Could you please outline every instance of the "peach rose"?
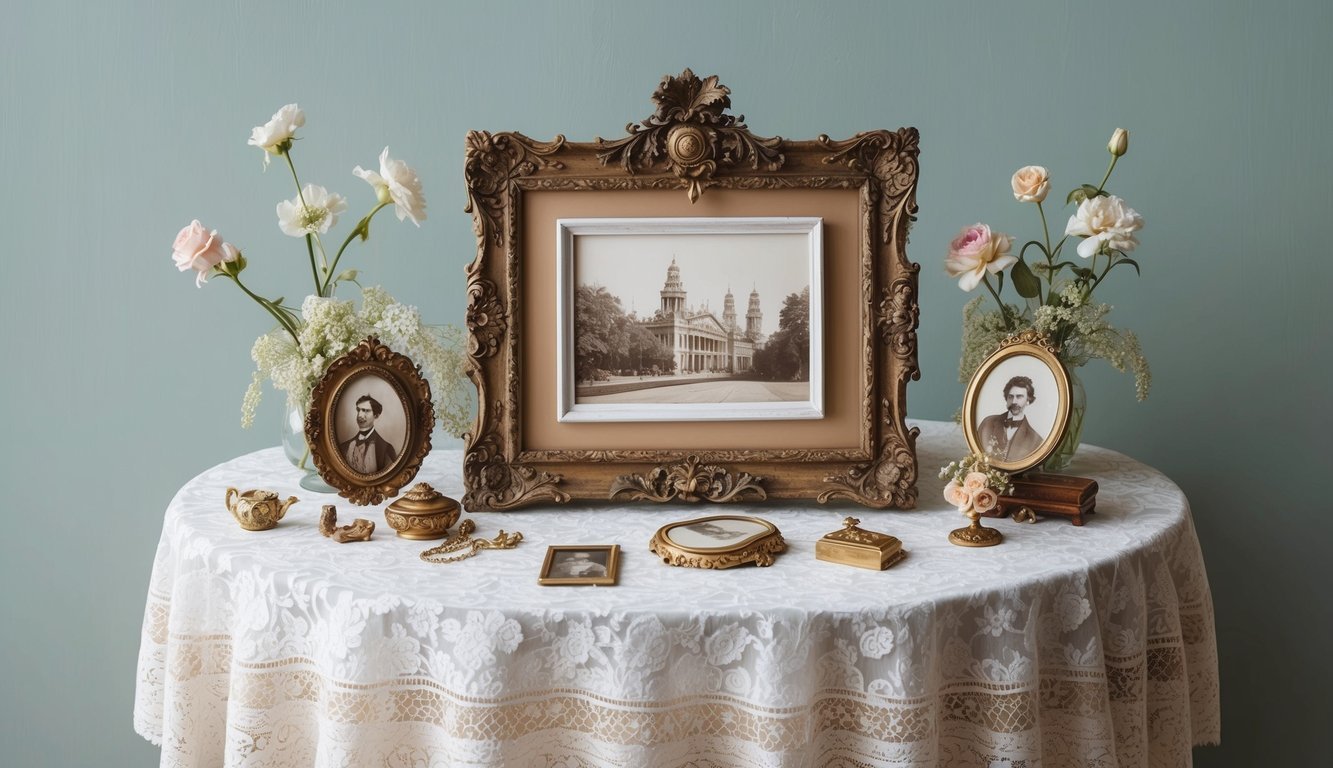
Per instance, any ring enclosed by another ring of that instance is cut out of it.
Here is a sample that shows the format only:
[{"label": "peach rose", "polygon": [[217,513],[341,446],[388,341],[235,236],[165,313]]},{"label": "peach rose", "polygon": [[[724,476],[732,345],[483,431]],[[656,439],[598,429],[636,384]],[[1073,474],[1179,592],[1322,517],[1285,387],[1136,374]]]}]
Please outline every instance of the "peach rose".
[{"label": "peach rose", "polygon": [[988,486],[989,482],[987,475],[981,472],[970,472],[965,476],[962,486],[967,492],[972,493]]},{"label": "peach rose", "polygon": [[191,224],[180,231],[174,240],[172,258],[181,272],[191,269],[197,270],[196,285],[200,286],[206,281],[208,273],[219,264],[235,260],[240,255],[235,247],[223,241],[216,230],[207,230],[198,220],[194,220]]},{"label": "peach rose", "polygon": [[966,491],[955,481],[951,481],[944,489],[944,498],[946,502],[956,507],[961,511],[965,510],[972,502],[971,494]]},{"label": "peach rose", "polygon": [[977,512],[982,513],[988,512],[996,508],[998,504],[998,494],[994,491],[988,488],[983,488],[974,492],[971,497],[971,501],[973,506]]},{"label": "peach rose", "polygon": [[1047,196],[1050,184],[1048,171],[1045,167],[1034,165],[1022,167],[1012,175],[1011,182],[1012,191],[1016,199],[1021,202],[1041,203]]}]

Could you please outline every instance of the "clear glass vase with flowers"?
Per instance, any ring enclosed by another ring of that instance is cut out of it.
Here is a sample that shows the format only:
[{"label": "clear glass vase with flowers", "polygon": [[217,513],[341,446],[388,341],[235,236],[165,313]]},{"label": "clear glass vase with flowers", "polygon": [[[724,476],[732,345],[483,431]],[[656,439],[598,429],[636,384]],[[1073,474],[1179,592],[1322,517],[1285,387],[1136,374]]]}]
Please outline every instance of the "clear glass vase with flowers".
[{"label": "clear glass vase with flowers", "polygon": [[[996,304],[988,309],[983,295],[965,305],[959,378],[965,384],[1000,341],[1020,331],[1032,328],[1049,337],[1059,349],[1058,356],[1070,373],[1072,409],[1064,440],[1042,466],[1050,472],[1067,468],[1080,442],[1087,397],[1076,370],[1093,359],[1103,359],[1120,371],[1133,371],[1138,400],[1146,399],[1151,383],[1150,370],[1135,333],[1114,328],[1106,318],[1113,307],[1093,301],[1093,293],[1117,267],[1132,267],[1138,274],[1140,265],[1128,255],[1139,246],[1138,233],[1144,226],[1143,216],[1105,188],[1118,161],[1128,150],[1128,131],[1117,128],[1107,145],[1111,160],[1099,185],[1082,184],[1068,193],[1065,205],[1077,205],[1059,241],[1052,242],[1044,205],[1051,186],[1050,175],[1044,166],[1028,165],[1013,173],[1010,186],[1017,202],[1035,204],[1041,223],[1041,237],[1026,241],[1015,256],[1012,252],[1014,238],[980,223],[963,228],[949,246],[945,269],[966,292],[984,285]],[[1007,276],[1019,303],[1009,303],[1003,298]],[[1073,241],[1077,260],[1066,257],[1065,248]]]},{"label": "clear glass vase with flowers", "polygon": [[356,269],[338,269],[351,243],[369,238],[371,221],[378,212],[392,205],[399,221],[410,220],[417,226],[426,218],[426,204],[418,174],[405,163],[390,156],[387,146],[379,156],[379,171],[353,167],[352,174],[371,185],[375,202],[331,255],[323,240],[349,206],[345,198],[319,185],[301,183],[292,154],[297,129],[305,125],[305,114],[295,103],[282,107],[268,122],[253,129],[248,143],[263,151],[265,168],[275,156],[285,161],[297,191],[295,197],[276,203],[277,224],[283,233],[304,240],[314,288],[298,308],[252,290],[241,278],[249,263],[241,250],[196,220],[180,231],[173,244],[173,260],[180,271],[196,271],[196,285],[202,286],[211,275],[226,278],[273,317],[278,327],[256,339],[250,354],[257,367],[242,402],[242,426],[252,426],[265,378],[288,397],[281,436],[289,459],[305,473],[300,484],[312,490],[329,491],[312,469],[302,427],[311,392],[331,362],[371,335],[418,363],[430,384],[436,419],[448,433],[458,435],[469,425],[471,408],[463,371],[462,334],[456,327],[425,325],[415,307],[399,303],[380,286],[362,287],[361,306],[334,297],[340,284],[351,283],[361,287]]}]

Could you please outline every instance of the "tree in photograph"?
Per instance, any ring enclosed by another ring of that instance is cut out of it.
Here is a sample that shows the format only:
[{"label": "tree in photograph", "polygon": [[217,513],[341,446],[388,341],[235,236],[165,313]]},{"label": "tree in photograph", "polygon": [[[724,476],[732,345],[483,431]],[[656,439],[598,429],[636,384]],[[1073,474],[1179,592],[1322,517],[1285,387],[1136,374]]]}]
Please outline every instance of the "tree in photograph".
[{"label": "tree in photograph", "polygon": [[799,294],[794,293],[787,296],[779,315],[779,328],[768,340],[764,347],[756,352],[754,360],[754,371],[757,376],[764,379],[780,381],[806,381],[809,376],[808,366],[810,341],[809,328],[809,286]]},{"label": "tree in photograph", "polygon": [[656,370],[669,373],[674,367],[671,350],[634,319],[624,313],[619,299],[600,286],[581,285],[577,289],[575,303],[575,373],[579,381],[603,380],[608,374],[625,370]]}]

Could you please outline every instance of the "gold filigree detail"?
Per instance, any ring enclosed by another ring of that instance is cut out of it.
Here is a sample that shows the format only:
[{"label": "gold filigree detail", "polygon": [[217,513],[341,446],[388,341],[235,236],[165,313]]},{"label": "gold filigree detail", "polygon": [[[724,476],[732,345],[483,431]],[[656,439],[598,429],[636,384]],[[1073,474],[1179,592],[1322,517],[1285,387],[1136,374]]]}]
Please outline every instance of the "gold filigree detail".
[{"label": "gold filigree detail", "polygon": [[665,76],[652,98],[657,106],[655,113],[638,124],[625,127],[629,136],[615,141],[595,140],[601,164],[618,163],[629,174],[656,170],[666,164],[679,179],[685,182],[690,202],[696,202],[704,189],[713,185],[715,173],[748,164],[751,169],[771,171],[781,168],[785,161],[780,137],[765,138],[754,135],[744,123],[744,117],[724,114],[730,106],[729,89],[714,75],[701,79],[688,68],[678,76]]},{"label": "gold filigree detail", "polygon": [[879,305],[879,325],[883,342],[887,345],[895,356],[906,361],[915,367],[916,361],[917,340],[916,331],[919,324],[919,307],[915,299],[915,290],[910,280],[898,280],[886,291]]},{"label": "gold filigree detail", "polygon": [[886,399],[880,404],[886,415],[881,453],[877,460],[871,463],[855,465],[842,474],[824,476],[824,482],[832,486],[816,496],[819,503],[826,503],[834,499],[848,499],[868,507],[881,509],[894,507],[907,509],[914,507],[917,501],[915,440],[920,430],[914,427],[904,435],[898,432],[892,419],[888,418],[892,411]]},{"label": "gold filigree detail", "polygon": [[733,473],[719,465],[702,463],[697,455],[690,455],[680,463],[655,467],[646,476],[635,474],[618,476],[610,487],[609,498],[613,500],[624,493],[629,500],[663,502],[678,500],[692,503],[700,501],[723,503],[740,501],[749,493],[753,500],[764,500],[768,496],[761,484],[765,479],[745,472]]},{"label": "gold filigree detail", "polygon": [[463,472],[467,490],[462,504],[469,509],[503,510],[530,504],[543,499],[559,503],[568,503],[570,495],[557,487],[563,480],[562,475],[537,470],[530,466],[506,462],[493,433],[470,443],[465,454]]},{"label": "gold filigree detail", "polygon": [[544,168],[563,168],[563,163],[546,157],[559,151],[566,141],[562,135],[549,142],[535,141],[519,133],[509,132],[494,134],[484,131],[469,131],[465,141],[465,180],[468,191],[468,203],[464,211],[473,214],[474,233],[478,241],[477,256],[466,270],[470,278],[477,272],[488,241],[499,247],[503,244],[504,213],[513,191],[512,186],[518,178],[532,174]]},{"label": "gold filigree detail", "polygon": [[1006,338],[998,344],[995,351],[1020,344],[1031,344],[1042,348],[1058,357],[1060,348],[1048,335],[1033,329],[1027,329]]},{"label": "gold filigree detail", "polygon": [[484,279],[475,279],[468,285],[465,315],[465,325],[469,333],[467,343],[468,354],[474,358],[485,358],[494,355],[499,351],[502,340],[509,326],[509,321],[504,306],[500,300],[494,283]]}]

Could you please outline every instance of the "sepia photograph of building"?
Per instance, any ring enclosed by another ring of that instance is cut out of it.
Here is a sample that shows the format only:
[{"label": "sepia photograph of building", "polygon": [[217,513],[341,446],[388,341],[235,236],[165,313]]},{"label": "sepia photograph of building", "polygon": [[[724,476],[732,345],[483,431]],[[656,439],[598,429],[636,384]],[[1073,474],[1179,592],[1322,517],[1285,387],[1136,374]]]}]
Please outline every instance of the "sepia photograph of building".
[{"label": "sepia photograph of building", "polygon": [[576,251],[573,360],[577,404],[648,403],[753,403],[803,401],[810,398],[810,289],[811,257],[808,238],[798,234],[698,234],[648,237],[616,235],[580,237]]}]

